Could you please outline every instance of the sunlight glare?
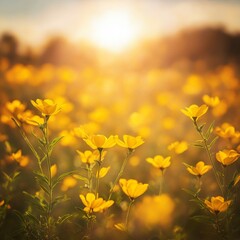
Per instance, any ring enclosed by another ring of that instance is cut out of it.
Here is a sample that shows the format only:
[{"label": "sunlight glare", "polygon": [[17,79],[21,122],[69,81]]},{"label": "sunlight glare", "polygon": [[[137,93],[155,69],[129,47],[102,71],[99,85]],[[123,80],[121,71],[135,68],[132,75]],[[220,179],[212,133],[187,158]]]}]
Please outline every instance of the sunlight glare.
[{"label": "sunlight glare", "polygon": [[138,35],[138,26],[131,17],[130,13],[123,11],[117,10],[119,11],[111,11],[104,13],[98,17],[96,17],[92,23],[90,39],[91,43],[92,42],[100,47],[116,52],[118,52],[129,46],[136,39]]}]

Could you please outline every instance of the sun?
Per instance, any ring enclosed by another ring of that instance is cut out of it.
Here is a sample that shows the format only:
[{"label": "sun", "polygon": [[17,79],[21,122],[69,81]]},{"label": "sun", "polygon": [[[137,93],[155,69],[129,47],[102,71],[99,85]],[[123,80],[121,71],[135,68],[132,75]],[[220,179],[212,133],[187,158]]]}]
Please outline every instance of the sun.
[{"label": "sun", "polygon": [[139,30],[138,26],[134,20],[129,12],[125,11],[115,10],[116,11],[108,11],[100,15],[95,17],[91,24],[90,31],[91,31],[89,40],[96,45],[100,47],[111,51],[118,52],[124,49],[133,43],[137,39],[138,35],[138,30]]}]

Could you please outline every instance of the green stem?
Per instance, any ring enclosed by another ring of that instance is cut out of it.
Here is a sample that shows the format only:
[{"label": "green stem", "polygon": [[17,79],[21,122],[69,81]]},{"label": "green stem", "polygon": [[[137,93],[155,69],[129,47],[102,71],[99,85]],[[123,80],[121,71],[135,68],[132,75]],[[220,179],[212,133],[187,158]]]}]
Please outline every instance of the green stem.
[{"label": "green stem", "polygon": [[27,136],[22,128],[16,119],[12,117],[12,119],[20,131],[20,133],[22,136],[24,140],[29,147],[36,159],[37,159],[39,168],[42,175],[43,173],[43,172],[41,164],[41,159],[37,152],[29,140]]},{"label": "green stem", "polygon": [[110,190],[110,194],[109,195],[108,200],[110,200],[113,192],[114,188],[122,175],[124,171],[129,158],[133,151],[132,149],[128,149],[128,151],[124,160],[121,167],[119,172]]},{"label": "green stem", "polygon": [[104,149],[98,149],[99,153],[99,160],[97,161],[98,165],[96,180],[96,185],[95,194],[97,199],[99,194],[98,192],[99,190],[100,174],[101,164],[102,159],[101,161],[102,155],[102,150]]},{"label": "green stem", "polygon": [[211,163],[213,167],[213,170],[215,177],[216,180],[219,188],[223,196],[223,192],[224,192],[218,176],[217,174],[217,170],[215,166],[214,162],[212,158],[210,150],[208,146],[207,140],[204,136],[201,129],[199,127],[196,120],[194,120],[194,124],[201,137],[203,141],[205,150]]},{"label": "green stem", "polygon": [[130,215],[131,208],[134,202],[134,199],[129,199],[131,200],[129,204],[126,217],[125,224],[126,230],[128,230],[129,219]]},{"label": "green stem", "polygon": [[49,141],[48,130],[48,126],[47,121],[48,123],[48,118],[46,115],[45,120],[45,129],[43,129],[44,136],[45,140],[45,145],[47,165],[48,177],[49,196],[48,209],[47,215],[48,221],[48,236],[50,240],[51,238],[51,215],[52,211],[53,193],[53,188],[51,172],[51,167],[50,150]]},{"label": "green stem", "polygon": [[159,194],[160,196],[163,192],[164,178],[164,170],[161,170],[160,183],[159,192]]}]

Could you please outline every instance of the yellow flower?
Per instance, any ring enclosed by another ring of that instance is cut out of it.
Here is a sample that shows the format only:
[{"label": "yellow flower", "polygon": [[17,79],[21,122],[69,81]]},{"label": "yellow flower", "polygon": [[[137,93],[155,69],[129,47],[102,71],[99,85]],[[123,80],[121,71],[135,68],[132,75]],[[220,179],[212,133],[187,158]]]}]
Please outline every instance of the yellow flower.
[{"label": "yellow flower", "polygon": [[6,109],[11,113],[19,113],[24,111],[26,107],[26,106],[19,101],[20,100],[15,100],[11,102],[7,102],[6,105]]},{"label": "yellow flower", "polygon": [[79,155],[82,162],[87,164],[89,165],[93,163],[98,160],[99,160],[99,152],[96,150],[92,152],[92,151],[87,150],[84,152],[80,152],[82,151],[77,150],[77,152]]},{"label": "yellow flower", "polygon": [[35,115],[31,117],[26,119],[26,122],[31,125],[38,126],[39,126],[44,124],[44,119],[38,116],[39,115]]},{"label": "yellow flower", "polygon": [[138,197],[144,193],[147,189],[148,188],[148,184],[139,183],[137,180],[131,179],[127,180],[125,179],[121,179],[120,178],[119,183],[123,191],[126,195],[132,199],[134,199]]},{"label": "yellow flower", "polygon": [[205,104],[206,104],[211,107],[213,107],[217,106],[220,102],[219,98],[217,97],[211,97],[207,95],[204,95],[202,98]]},{"label": "yellow flower", "polygon": [[116,137],[111,135],[109,138],[108,138],[103,135],[93,135],[86,139],[82,139],[93,149],[96,149],[101,150],[106,148],[110,148],[114,146],[116,143]]},{"label": "yellow flower", "polygon": [[208,108],[205,104],[204,104],[200,106],[194,104],[190,106],[185,108],[186,109],[181,109],[182,113],[183,113],[187,116],[189,117],[194,121],[196,121],[207,112]]},{"label": "yellow flower", "polygon": [[220,212],[223,212],[227,210],[231,202],[231,200],[225,201],[223,197],[219,196],[215,197],[211,197],[211,201],[205,200],[204,203],[205,203],[207,207],[212,213],[217,214]]},{"label": "yellow flower", "polygon": [[239,175],[235,177],[234,182],[234,186],[237,185],[240,180],[240,175]]},{"label": "yellow flower", "polygon": [[61,107],[56,103],[52,100],[51,99],[47,99],[41,100],[42,99],[38,99],[35,101],[31,100],[32,105],[36,108],[41,112],[43,116],[49,116],[57,114],[61,109]]},{"label": "yellow flower", "polygon": [[191,166],[187,166],[187,171],[193,175],[200,177],[206,173],[211,169],[212,169],[212,166],[210,165],[204,165],[206,164],[202,161],[199,161],[196,165],[196,167]]},{"label": "yellow flower", "polygon": [[234,150],[229,150],[225,149],[227,150],[220,151],[216,153],[216,158],[224,167],[230,165],[235,162],[239,158],[240,154]]},{"label": "yellow flower", "polygon": [[102,212],[103,210],[108,208],[113,205],[114,201],[112,200],[106,201],[102,199],[104,198],[98,198],[96,199],[95,195],[92,193],[87,193],[86,198],[84,195],[80,194],[79,196],[81,200],[84,205],[85,206],[84,211],[88,213],[98,212]]},{"label": "yellow flower", "polygon": [[174,150],[176,154],[180,154],[184,152],[188,149],[188,145],[186,141],[180,141],[182,142],[176,141],[172,143],[168,146],[168,150]]},{"label": "yellow flower", "polygon": [[0,202],[0,207],[4,205],[5,201],[3,200],[1,201]]},{"label": "yellow flower", "polygon": [[[99,172],[99,173],[99,178],[101,178],[105,177],[109,170],[110,170],[110,166],[108,167],[102,167]],[[98,174],[96,174],[97,175],[98,177]]]},{"label": "yellow flower", "polygon": [[20,151],[19,149],[16,153],[12,153],[11,155],[12,159],[19,163],[20,166],[23,167],[27,166],[29,162],[29,158],[27,156],[23,156],[22,153],[21,149]]},{"label": "yellow flower", "polygon": [[143,138],[142,140],[141,136],[134,137],[129,135],[124,135],[123,137],[123,141],[119,139],[117,139],[117,144],[122,147],[127,148],[132,150],[136,148],[144,143]]},{"label": "yellow flower", "polygon": [[51,177],[54,177],[56,175],[57,171],[57,165],[55,164],[53,164],[50,169],[51,175]]},{"label": "yellow flower", "polygon": [[61,189],[62,191],[66,191],[70,188],[72,188],[77,184],[77,180],[74,178],[70,176],[66,177],[65,177],[62,184]]},{"label": "yellow flower", "polygon": [[169,167],[171,163],[170,161],[171,157],[169,156],[165,158],[164,157],[160,155],[157,155],[152,158],[147,158],[146,161],[151,164],[155,167],[161,170],[162,171],[168,167]]},{"label": "yellow flower", "polygon": [[228,123],[224,123],[220,126],[222,127],[216,127],[215,131],[217,135],[218,135],[223,138],[230,138],[235,136],[235,128],[231,125]]}]

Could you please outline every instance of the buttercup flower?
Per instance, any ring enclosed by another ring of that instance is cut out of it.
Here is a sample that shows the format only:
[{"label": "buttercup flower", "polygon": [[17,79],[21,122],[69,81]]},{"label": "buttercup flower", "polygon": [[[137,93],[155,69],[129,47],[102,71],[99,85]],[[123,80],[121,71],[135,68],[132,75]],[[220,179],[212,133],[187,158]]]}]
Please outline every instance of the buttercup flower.
[{"label": "buttercup flower", "polygon": [[122,147],[127,148],[132,150],[143,144],[144,142],[141,136],[134,137],[129,135],[124,135],[123,137],[123,141],[119,139],[117,139],[117,144]]},{"label": "buttercup flower", "polygon": [[223,197],[219,196],[215,197],[211,197],[211,200],[210,201],[206,200],[203,202],[205,203],[207,207],[212,213],[217,214],[221,212],[223,212],[227,210],[231,202],[231,200],[225,201]]},{"label": "buttercup flower", "polygon": [[185,108],[186,109],[181,109],[182,113],[183,113],[187,116],[189,117],[194,121],[196,121],[207,112],[208,108],[207,105],[204,104],[200,106],[194,104],[190,106]]},{"label": "buttercup flower", "polygon": [[172,143],[168,146],[168,150],[173,150],[176,154],[180,154],[184,152],[188,149],[188,145],[186,141],[180,141],[182,142],[176,141]]},{"label": "buttercup flower", "polygon": [[116,137],[111,135],[109,138],[108,138],[103,135],[93,135],[86,139],[82,139],[93,149],[102,149],[109,148],[113,147],[116,143]]},{"label": "buttercup flower", "polygon": [[148,186],[148,184],[139,183],[137,180],[131,179],[127,180],[125,179],[121,179],[120,178],[119,183],[123,191],[126,195],[132,199],[134,199],[138,197],[143,194],[147,190]]},{"label": "buttercup flower", "polygon": [[146,161],[151,164],[155,167],[161,170],[162,171],[168,167],[169,167],[171,163],[170,161],[171,157],[169,156],[165,158],[164,157],[160,155],[156,155],[155,157],[151,158],[147,158]]},{"label": "buttercup flower", "polygon": [[27,156],[23,156],[22,153],[21,149],[20,151],[19,149],[16,153],[12,153],[11,155],[12,159],[19,163],[20,166],[23,167],[27,166],[29,162],[29,158]]},{"label": "buttercup flower", "polygon": [[38,116],[39,115],[34,115],[34,116],[27,118],[26,121],[28,124],[36,126],[39,126],[44,124],[44,119]]},{"label": "buttercup flower", "polygon": [[96,150],[92,152],[92,151],[87,150],[84,152],[80,152],[82,151],[77,150],[77,152],[79,155],[82,162],[87,164],[89,165],[93,163],[98,160],[99,160],[99,151]]},{"label": "buttercup flower", "polygon": [[193,175],[200,177],[206,173],[211,169],[212,169],[212,166],[210,165],[204,165],[206,164],[202,161],[199,161],[196,165],[196,167],[191,166],[187,166],[187,171]]},{"label": "buttercup flower", "polygon": [[220,151],[216,153],[216,157],[217,161],[219,161],[224,167],[230,165],[236,161],[237,161],[240,155],[239,153],[234,150],[229,150],[225,149],[227,150]]},{"label": "buttercup flower", "polygon": [[49,116],[57,114],[61,109],[61,107],[56,103],[52,100],[51,99],[47,99],[41,100],[42,99],[38,99],[35,101],[31,100],[32,105],[36,108],[41,112],[43,116]]},{"label": "buttercup flower", "polygon": [[207,95],[204,95],[202,99],[203,99],[204,103],[211,107],[213,107],[217,106],[220,102],[219,98],[217,97],[211,97]]},{"label": "buttercup flower", "polygon": [[112,200],[106,201],[102,199],[104,198],[98,198],[96,199],[95,195],[92,193],[87,193],[86,198],[84,195],[80,194],[79,196],[81,200],[84,205],[85,206],[84,211],[88,213],[98,212],[102,212],[103,210],[108,208],[113,205],[114,201]]},{"label": "buttercup flower", "polygon": [[235,136],[235,128],[231,125],[228,123],[224,123],[220,126],[222,127],[216,127],[215,131],[217,135],[223,138],[230,138]]}]

